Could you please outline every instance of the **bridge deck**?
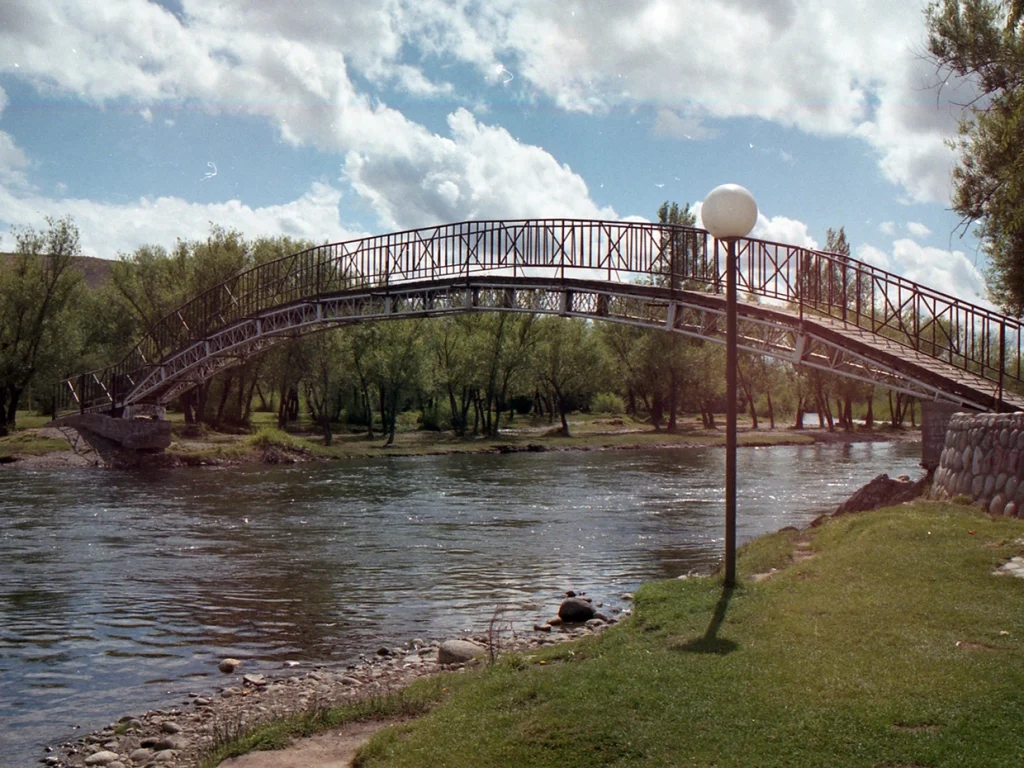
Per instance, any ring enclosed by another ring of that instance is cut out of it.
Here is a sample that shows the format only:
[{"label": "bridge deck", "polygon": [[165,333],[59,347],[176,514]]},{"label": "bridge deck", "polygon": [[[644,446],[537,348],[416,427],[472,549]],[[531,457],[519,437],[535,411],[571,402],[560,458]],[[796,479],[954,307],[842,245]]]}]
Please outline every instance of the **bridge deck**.
[{"label": "bridge deck", "polygon": [[[895,340],[849,323],[826,316],[804,313],[802,322],[805,328],[813,327],[837,340],[841,339],[845,347],[880,359],[896,369],[924,378],[934,385],[970,399],[978,399],[978,395],[991,401],[994,409],[1000,398],[999,384],[977,374],[913,349]],[[1001,394],[1004,409],[1024,410],[1024,396],[1005,390]],[[788,316],[793,321],[801,323],[799,312],[785,307],[771,307],[772,314]],[[765,309],[764,305],[742,302],[743,307]]]}]

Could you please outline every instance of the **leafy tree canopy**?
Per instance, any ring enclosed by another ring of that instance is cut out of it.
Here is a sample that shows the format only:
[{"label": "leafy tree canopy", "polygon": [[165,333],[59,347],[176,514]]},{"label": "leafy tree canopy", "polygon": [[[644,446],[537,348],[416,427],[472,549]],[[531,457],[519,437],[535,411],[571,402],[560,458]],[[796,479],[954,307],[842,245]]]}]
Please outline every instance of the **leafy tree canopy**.
[{"label": "leafy tree canopy", "polygon": [[957,137],[952,143],[961,156],[953,172],[954,193],[953,206],[968,227],[975,223],[990,265],[986,276],[992,298],[1006,311],[1019,316],[1024,314],[1024,42],[1021,23],[1024,16],[1024,0],[939,0],[925,10],[929,32],[928,49],[942,73],[971,81],[978,95],[966,105]]}]

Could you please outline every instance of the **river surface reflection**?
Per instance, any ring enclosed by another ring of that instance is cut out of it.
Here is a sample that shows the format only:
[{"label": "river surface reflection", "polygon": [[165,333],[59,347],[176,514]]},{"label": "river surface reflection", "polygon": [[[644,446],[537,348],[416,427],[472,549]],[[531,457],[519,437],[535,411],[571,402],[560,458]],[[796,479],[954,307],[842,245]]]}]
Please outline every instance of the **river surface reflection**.
[{"label": "river surface reflection", "polygon": [[[220,681],[215,665],[224,655],[247,659],[247,670],[275,669],[285,661],[339,661],[416,637],[435,638],[484,627],[496,604],[511,604],[527,624],[555,613],[559,594],[569,587],[610,599],[644,581],[711,567],[722,555],[724,451],[720,448],[398,458],[286,467],[163,471],[142,474],[88,470],[1,470],[0,475],[0,767],[34,764],[41,745],[70,735],[75,724],[91,731],[125,714],[178,702],[187,691],[211,690]],[[879,472],[919,475],[919,445],[900,442],[740,449],[739,541],[788,525],[803,525]]]}]

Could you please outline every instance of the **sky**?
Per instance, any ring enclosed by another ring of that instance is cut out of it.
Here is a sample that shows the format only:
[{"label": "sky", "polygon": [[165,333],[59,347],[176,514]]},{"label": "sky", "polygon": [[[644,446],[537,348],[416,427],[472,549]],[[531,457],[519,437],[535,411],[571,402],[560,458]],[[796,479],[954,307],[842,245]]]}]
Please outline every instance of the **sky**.
[{"label": "sky", "polygon": [[176,239],[203,238],[213,223],[253,236],[281,234],[325,242],[468,219],[558,217],[654,220],[663,200],[695,205],[721,183],[740,183],[753,193],[761,210],[754,237],[823,248],[828,228],[845,227],[855,257],[970,301],[986,304],[984,256],[950,207],[953,152],[949,145],[971,84],[940,83],[926,52],[925,2],[907,0],[306,0],[301,4],[251,0],[5,0],[0,5],[0,251],[13,248],[12,228],[45,227],[45,217],[73,216],[86,254],[113,259],[146,243],[172,247]]}]

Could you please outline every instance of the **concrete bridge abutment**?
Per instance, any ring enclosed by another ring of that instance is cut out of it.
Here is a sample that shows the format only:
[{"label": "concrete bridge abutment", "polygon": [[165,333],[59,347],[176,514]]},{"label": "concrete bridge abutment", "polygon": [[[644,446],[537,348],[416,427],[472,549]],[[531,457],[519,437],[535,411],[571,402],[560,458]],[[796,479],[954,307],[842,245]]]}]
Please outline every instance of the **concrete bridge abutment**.
[{"label": "concrete bridge abutment", "polygon": [[159,418],[117,418],[108,415],[93,413],[83,413],[64,416],[46,425],[54,427],[69,427],[75,430],[100,457],[105,465],[117,467],[135,467],[144,462],[147,457],[162,453],[171,444],[171,423]]}]

